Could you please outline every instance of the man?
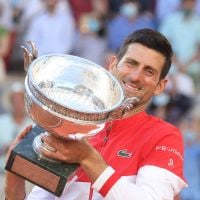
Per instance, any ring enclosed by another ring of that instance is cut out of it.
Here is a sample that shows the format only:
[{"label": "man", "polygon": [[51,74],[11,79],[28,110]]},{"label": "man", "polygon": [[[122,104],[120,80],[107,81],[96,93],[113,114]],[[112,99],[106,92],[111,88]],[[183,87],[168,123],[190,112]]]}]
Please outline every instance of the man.
[{"label": "man", "polygon": [[[165,199],[172,200],[186,185],[183,176],[183,145],[181,133],[173,126],[155,117],[148,115],[145,111],[153,95],[159,95],[164,89],[167,82],[165,77],[169,70],[171,64],[172,50],[170,45],[164,36],[157,32],[150,29],[141,29],[130,35],[126,40],[117,57],[113,57],[110,66],[110,72],[119,79],[127,97],[135,96],[141,98],[138,104],[133,110],[126,114],[125,118],[120,120],[115,120],[106,124],[105,128],[94,137],[88,141],[84,139],[77,141],[71,140],[65,141],[54,138],[43,136],[43,140],[57,151],[51,152],[41,151],[46,156],[69,163],[77,163],[81,166],[71,178],[60,198],[56,198],[51,194],[36,186],[26,199],[49,200],[57,199],[78,200],[98,199],[121,200],[138,200]],[[24,199],[25,195],[24,180],[8,172],[6,182],[5,193],[8,200],[13,200]],[[29,127],[16,139],[15,143],[25,136],[31,127]]]}]

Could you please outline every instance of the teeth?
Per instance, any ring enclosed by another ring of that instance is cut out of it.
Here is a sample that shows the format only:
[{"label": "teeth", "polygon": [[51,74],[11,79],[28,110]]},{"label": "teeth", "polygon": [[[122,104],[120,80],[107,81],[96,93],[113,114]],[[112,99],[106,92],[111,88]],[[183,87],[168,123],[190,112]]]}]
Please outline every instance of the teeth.
[{"label": "teeth", "polygon": [[132,90],[136,90],[139,91],[139,89],[130,85],[126,83],[124,83],[125,87]]}]

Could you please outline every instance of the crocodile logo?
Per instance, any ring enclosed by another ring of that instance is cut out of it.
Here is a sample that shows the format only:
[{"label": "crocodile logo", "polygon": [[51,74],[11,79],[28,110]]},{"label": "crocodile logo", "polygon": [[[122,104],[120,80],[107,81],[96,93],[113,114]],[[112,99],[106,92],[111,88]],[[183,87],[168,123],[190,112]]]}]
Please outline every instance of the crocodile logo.
[{"label": "crocodile logo", "polygon": [[132,157],[132,153],[130,151],[129,153],[127,149],[123,149],[125,150],[119,150],[117,154],[118,156],[126,158],[131,158]]}]

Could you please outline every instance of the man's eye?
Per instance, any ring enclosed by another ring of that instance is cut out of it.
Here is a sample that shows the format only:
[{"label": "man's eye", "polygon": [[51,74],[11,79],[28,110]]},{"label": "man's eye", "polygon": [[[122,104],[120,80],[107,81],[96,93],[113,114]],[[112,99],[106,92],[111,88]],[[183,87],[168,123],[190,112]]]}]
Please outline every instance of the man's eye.
[{"label": "man's eye", "polygon": [[127,62],[127,66],[130,67],[134,67],[138,64],[137,63],[131,62]]},{"label": "man's eye", "polygon": [[148,69],[145,71],[147,75],[151,75],[151,77],[154,73],[154,71],[150,69]]}]

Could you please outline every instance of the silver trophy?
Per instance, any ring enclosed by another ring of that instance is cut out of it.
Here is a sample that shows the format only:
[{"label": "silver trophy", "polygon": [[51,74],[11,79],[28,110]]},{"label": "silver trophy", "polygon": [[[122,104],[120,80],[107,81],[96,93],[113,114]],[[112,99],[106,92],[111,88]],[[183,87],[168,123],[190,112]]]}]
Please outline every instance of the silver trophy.
[{"label": "silver trophy", "polygon": [[102,67],[88,60],[76,56],[61,54],[54,54],[37,57],[37,50],[32,42],[28,41],[32,48],[31,53],[27,48],[23,47],[24,51],[24,66],[27,73],[25,80],[25,99],[27,112],[37,125],[22,142],[18,144],[11,154],[6,166],[6,169],[17,174],[47,190],[59,197],[62,193],[67,179],[79,165],[75,164],[68,164],[60,163],[54,160],[49,159],[43,156],[39,149],[42,148],[47,151],[54,151],[54,149],[42,141],[40,134],[44,132],[51,137],[60,137],[64,140],[67,139],[79,139],[83,137],[91,137],[98,133],[104,126],[105,122],[111,121],[117,119],[123,118],[124,114],[134,108],[139,99],[135,97],[131,98],[125,98],[123,90],[117,79],[110,73]]}]

